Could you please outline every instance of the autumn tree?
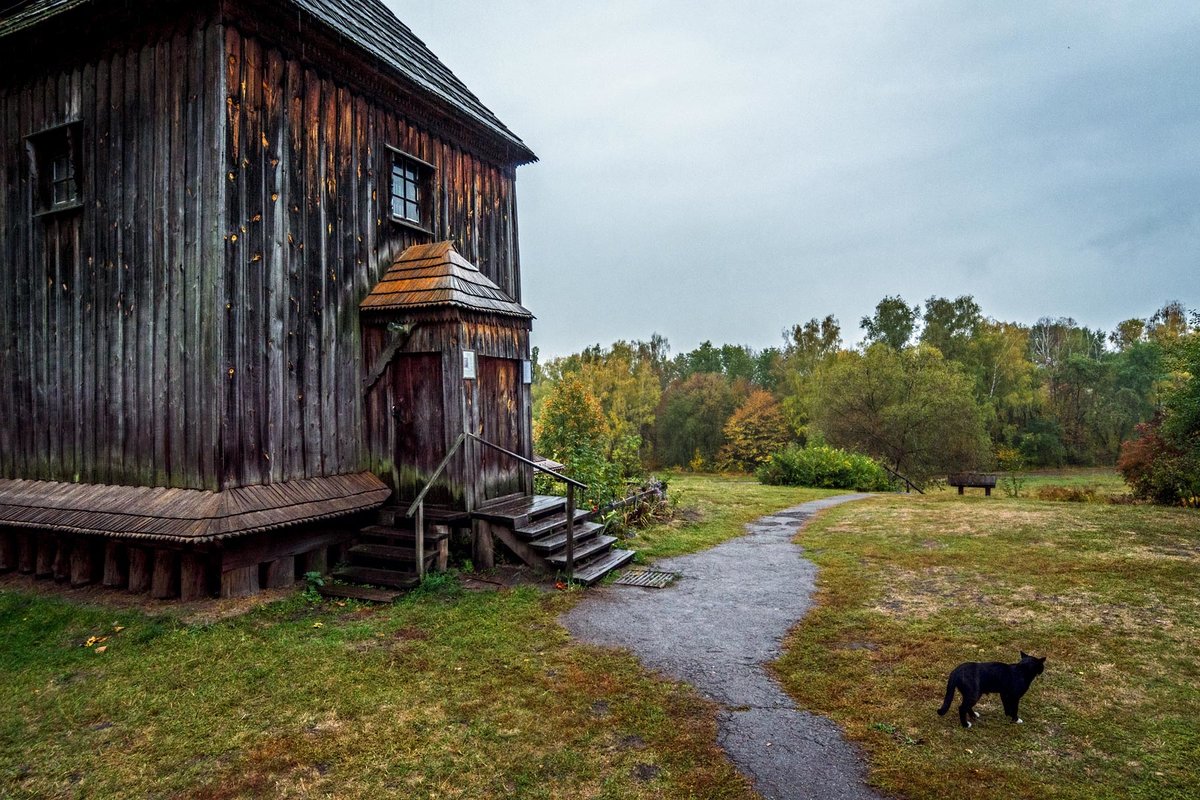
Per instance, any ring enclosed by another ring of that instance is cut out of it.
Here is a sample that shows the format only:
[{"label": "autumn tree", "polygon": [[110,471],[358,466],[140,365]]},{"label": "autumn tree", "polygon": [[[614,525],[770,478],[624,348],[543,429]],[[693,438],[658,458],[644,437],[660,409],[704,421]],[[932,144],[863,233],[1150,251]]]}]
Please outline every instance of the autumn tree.
[{"label": "autumn tree", "polygon": [[760,389],[752,392],[730,417],[722,430],[726,441],[718,457],[722,468],[747,472],[751,472],[769,456],[783,448],[791,438],[790,430],[779,403],[770,392]]},{"label": "autumn tree", "polygon": [[724,442],[724,424],[746,395],[740,385],[731,384],[720,375],[712,373],[698,373],[682,381],[675,382],[664,392],[658,409],[655,438],[655,453],[658,460],[665,465],[687,466],[697,458],[702,465],[709,466],[713,465]]},{"label": "autumn tree", "polygon": [[919,481],[941,474],[984,466],[991,451],[973,395],[972,381],[957,364],[947,361],[936,349],[923,347],[899,350],[878,342],[861,353],[842,352],[826,369],[814,412],[814,422],[830,444],[877,457],[900,473]]}]

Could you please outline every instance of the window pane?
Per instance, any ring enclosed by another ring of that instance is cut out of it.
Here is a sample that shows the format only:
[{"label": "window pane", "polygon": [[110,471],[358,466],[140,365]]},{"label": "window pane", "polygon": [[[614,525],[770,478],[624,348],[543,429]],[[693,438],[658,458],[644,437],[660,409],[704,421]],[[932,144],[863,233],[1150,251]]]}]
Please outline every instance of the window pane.
[{"label": "window pane", "polygon": [[418,205],[414,202],[406,202],[406,211],[407,209],[406,217],[415,222],[421,222],[420,213]]},{"label": "window pane", "polygon": [[394,217],[404,217],[404,202],[401,198],[393,197],[391,207],[391,215]]},{"label": "window pane", "polygon": [[417,190],[417,184],[410,182],[405,184],[405,198],[410,201],[415,201],[418,199]]}]

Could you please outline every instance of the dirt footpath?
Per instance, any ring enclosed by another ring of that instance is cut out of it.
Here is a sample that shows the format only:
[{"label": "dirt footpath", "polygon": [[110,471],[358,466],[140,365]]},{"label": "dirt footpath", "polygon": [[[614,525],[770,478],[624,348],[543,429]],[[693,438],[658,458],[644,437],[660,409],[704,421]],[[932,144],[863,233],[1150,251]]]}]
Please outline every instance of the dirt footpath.
[{"label": "dirt footpath", "polygon": [[862,798],[880,798],[865,785],[862,759],[832,722],[798,709],[763,667],[779,655],[782,638],[810,608],[816,568],[791,541],[796,531],[819,509],[869,496],[850,494],[809,502],[765,516],[747,526],[748,535],[703,552],[657,562],[654,567],[681,573],[681,579],[665,590],[614,585],[593,591],[562,620],[576,638],[590,643],[628,648],[649,668],[691,684],[723,707],[719,717],[719,744],[767,800]]}]

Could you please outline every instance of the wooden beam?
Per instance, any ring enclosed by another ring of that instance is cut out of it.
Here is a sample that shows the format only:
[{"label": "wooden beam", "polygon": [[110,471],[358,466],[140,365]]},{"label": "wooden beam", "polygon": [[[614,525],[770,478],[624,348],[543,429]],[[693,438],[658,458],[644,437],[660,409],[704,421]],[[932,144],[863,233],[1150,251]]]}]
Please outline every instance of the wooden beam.
[{"label": "wooden beam", "polygon": [[180,599],[184,602],[189,602],[209,597],[207,577],[208,560],[204,555],[193,552],[184,552],[180,558]]},{"label": "wooden beam", "polygon": [[92,541],[87,537],[77,537],[71,549],[70,562],[70,585],[75,588],[93,583],[96,577],[98,563],[96,559],[98,543]]},{"label": "wooden beam", "polygon": [[131,546],[128,549],[128,591],[132,593],[140,593],[148,591],[151,586],[151,578],[152,560],[150,551],[143,547]]},{"label": "wooden beam", "polygon": [[292,586],[295,582],[294,572],[295,568],[295,556],[285,556],[269,562],[266,567],[266,588],[284,588]]},{"label": "wooden beam", "polygon": [[105,544],[104,567],[102,579],[102,585],[112,588],[120,588],[128,584],[128,554],[125,547],[121,542],[114,540],[107,540]]},{"label": "wooden beam", "polygon": [[150,593],[154,599],[167,599],[177,597],[179,593],[179,553],[173,550],[159,549],[155,551]]},{"label": "wooden beam", "polygon": [[363,377],[361,390],[363,394],[368,393],[382,376],[391,361],[410,336],[415,324],[399,324],[393,323],[388,325],[389,338],[383,349]]},{"label": "wooden beam", "polygon": [[0,572],[6,572],[16,569],[18,564],[17,553],[17,534],[13,531],[0,531]]},{"label": "wooden beam", "polygon": [[220,594],[221,598],[231,598],[249,596],[259,592],[259,569],[257,564],[250,566],[240,567],[222,572]]}]

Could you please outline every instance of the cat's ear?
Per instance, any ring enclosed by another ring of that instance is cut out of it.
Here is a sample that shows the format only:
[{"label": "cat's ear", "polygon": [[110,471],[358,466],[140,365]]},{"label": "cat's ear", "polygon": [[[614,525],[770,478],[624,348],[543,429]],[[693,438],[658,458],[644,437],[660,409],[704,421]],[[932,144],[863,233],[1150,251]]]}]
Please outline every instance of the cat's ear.
[{"label": "cat's ear", "polygon": [[1023,651],[1018,651],[1020,652],[1020,656],[1022,659],[1029,658],[1028,654]]},{"label": "cat's ear", "polygon": [[1035,657],[1038,662],[1044,664],[1046,660],[1046,657],[1037,658]]}]

